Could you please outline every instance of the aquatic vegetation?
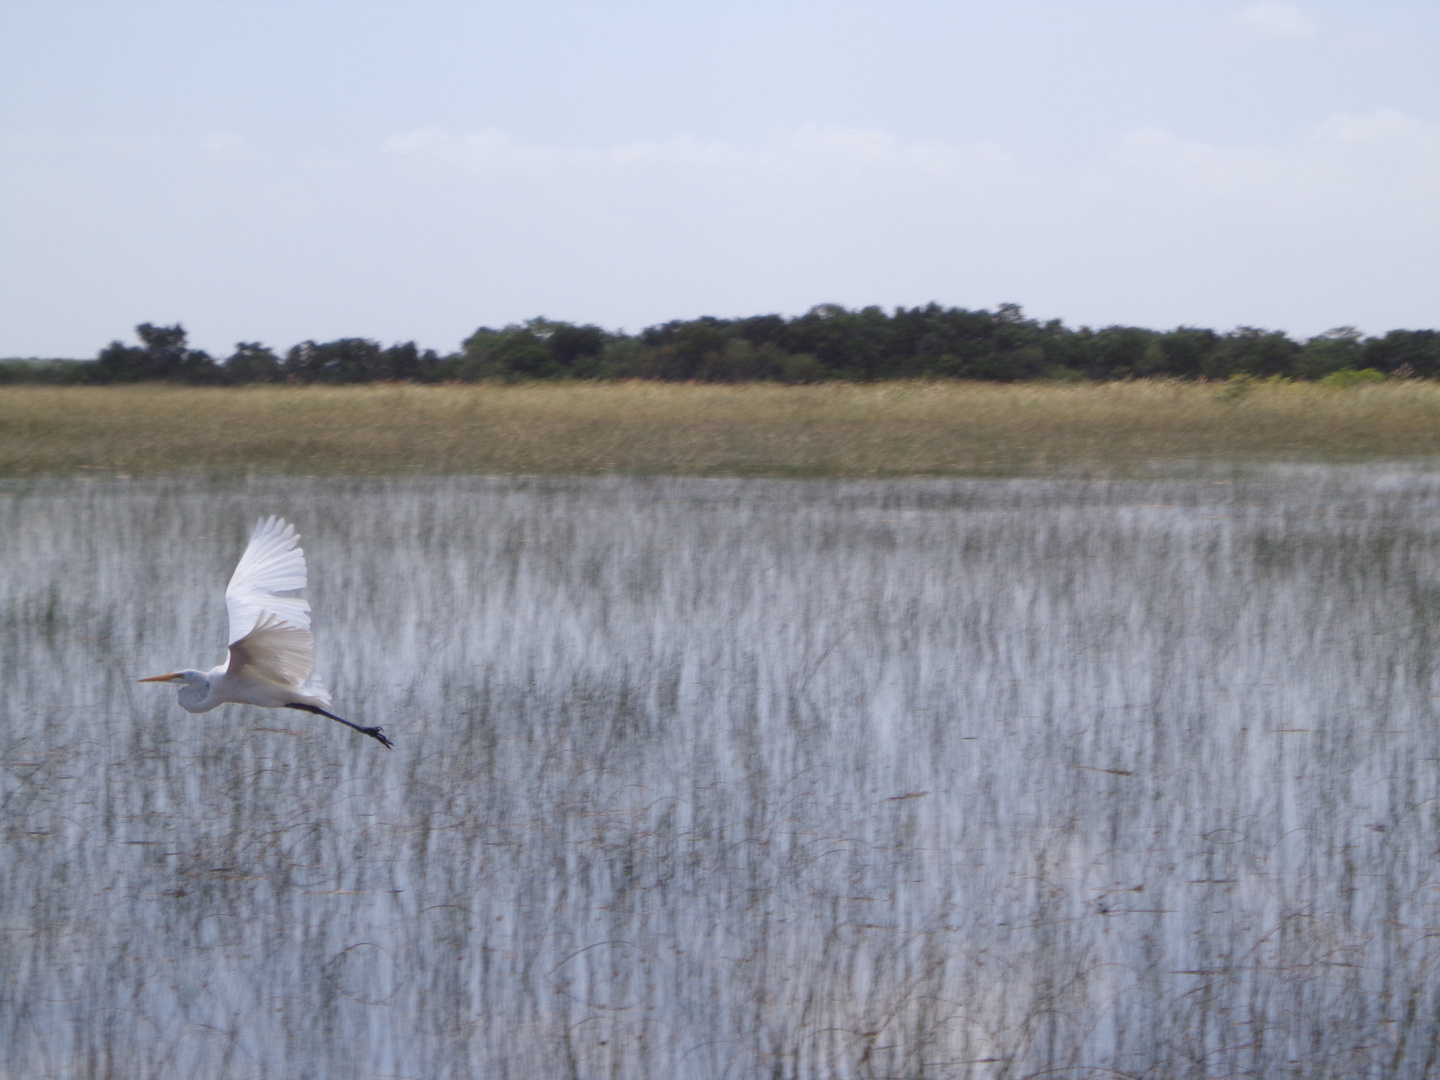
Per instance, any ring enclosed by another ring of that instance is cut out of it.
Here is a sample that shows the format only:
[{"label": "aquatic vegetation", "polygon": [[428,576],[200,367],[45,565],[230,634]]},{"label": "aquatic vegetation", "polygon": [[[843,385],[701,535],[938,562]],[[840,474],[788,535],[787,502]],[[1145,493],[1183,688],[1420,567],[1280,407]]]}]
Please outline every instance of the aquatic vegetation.
[{"label": "aquatic vegetation", "polygon": [[[1119,479],[762,480],[685,478],[201,478],[9,480],[0,485],[0,935],[0,1074],[175,1077],[712,1077],[1421,1076],[1436,1070],[1440,899],[1434,851],[1439,802],[1440,474],[1417,468],[1290,466]],[[320,660],[334,692],[396,738],[389,755],[317,718],[247,708],[213,723],[130,681],[224,637],[218,594],[258,513],[285,514],[305,532]]]}]

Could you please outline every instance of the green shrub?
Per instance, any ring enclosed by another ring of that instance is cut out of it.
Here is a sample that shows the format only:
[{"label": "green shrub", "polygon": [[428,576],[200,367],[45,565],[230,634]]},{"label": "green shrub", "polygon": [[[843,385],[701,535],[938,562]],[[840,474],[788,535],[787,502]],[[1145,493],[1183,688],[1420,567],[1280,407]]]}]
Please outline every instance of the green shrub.
[{"label": "green shrub", "polygon": [[1216,399],[1222,401],[1236,401],[1249,393],[1260,383],[1254,376],[1242,373],[1230,376],[1222,385],[1215,395]]},{"label": "green shrub", "polygon": [[1332,389],[1347,389],[1361,384],[1380,383],[1386,381],[1385,373],[1373,368],[1358,369],[1346,367],[1331,373],[1319,380],[1321,386]]}]

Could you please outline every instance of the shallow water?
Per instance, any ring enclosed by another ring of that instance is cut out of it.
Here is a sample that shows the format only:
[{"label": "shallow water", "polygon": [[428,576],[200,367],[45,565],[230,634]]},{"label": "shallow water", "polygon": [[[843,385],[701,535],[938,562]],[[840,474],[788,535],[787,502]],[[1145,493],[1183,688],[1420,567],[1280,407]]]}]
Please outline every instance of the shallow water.
[{"label": "shallow water", "polygon": [[[0,492],[0,1069],[4,1077],[685,1078],[1180,1076],[1420,1077],[1440,1070],[1440,724],[1440,474],[1420,468],[1312,468],[1169,479],[808,482],[664,479],[9,481]],[[394,752],[327,720],[235,706],[193,717],[140,676],[221,661],[225,628],[222,589],[257,515],[276,512],[297,522],[309,558],[319,660],[340,714],[391,733]]]}]

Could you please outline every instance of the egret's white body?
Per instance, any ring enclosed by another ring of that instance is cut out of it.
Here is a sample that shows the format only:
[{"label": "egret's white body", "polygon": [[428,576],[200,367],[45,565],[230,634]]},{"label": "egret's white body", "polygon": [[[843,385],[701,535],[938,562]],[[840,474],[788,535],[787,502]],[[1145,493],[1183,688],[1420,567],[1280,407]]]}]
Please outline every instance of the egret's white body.
[{"label": "egret's white body", "polygon": [[365,728],[330,713],[331,698],[314,667],[314,647],[310,624],[310,604],[300,597],[276,595],[306,588],[307,566],[294,527],[278,517],[260,519],[226,589],[230,641],[228,662],[206,672],[190,669],[140,680],[144,682],[181,682],[179,704],[190,713],[206,712],[228,702],[271,708],[292,708],[329,717],[391,746],[381,728]]}]

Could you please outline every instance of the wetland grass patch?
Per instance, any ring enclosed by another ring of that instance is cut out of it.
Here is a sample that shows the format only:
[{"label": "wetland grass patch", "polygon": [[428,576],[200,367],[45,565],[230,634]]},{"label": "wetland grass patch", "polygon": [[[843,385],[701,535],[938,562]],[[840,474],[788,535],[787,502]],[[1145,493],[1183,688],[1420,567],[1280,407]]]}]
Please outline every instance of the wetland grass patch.
[{"label": "wetland grass patch", "polygon": [[204,389],[151,385],[100,388],[8,387],[0,389],[0,474],[62,473],[91,469],[152,473],[185,470],[260,470],[298,473],[636,473],[830,475],[937,475],[1134,464],[1177,458],[1271,458],[1329,460],[1369,457],[1421,457],[1440,453],[1440,384],[1412,381],[1334,389],[1311,384],[1255,384],[1239,395],[1210,385],[1157,380],[1104,384],[986,384],[943,382],[812,386],[591,383],[459,386],[259,387]]}]

